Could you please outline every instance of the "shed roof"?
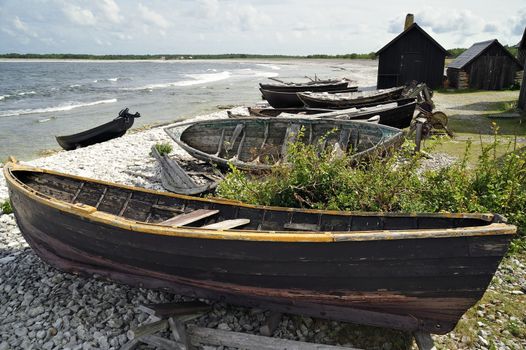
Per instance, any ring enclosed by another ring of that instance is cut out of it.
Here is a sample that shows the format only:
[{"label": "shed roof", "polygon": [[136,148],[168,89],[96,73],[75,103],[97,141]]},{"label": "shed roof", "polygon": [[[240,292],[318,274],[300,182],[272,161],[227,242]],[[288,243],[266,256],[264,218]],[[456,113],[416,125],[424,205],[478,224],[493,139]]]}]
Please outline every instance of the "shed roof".
[{"label": "shed roof", "polygon": [[522,64],[505,48],[499,43],[497,39],[493,39],[473,44],[472,46],[461,54],[452,62],[448,66],[448,68],[452,68],[461,69],[470,63],[485,52],[489,47],[495,43],[513,60],[522,67]]},{"label": "shed roof", "polygon": [[394,44],[396,42],[402,38],[408,33],[413,30],[417,30],[423,34],[426,37],[436,46],[442,51],[447,54],[447,50],[445,49],[434,39],[415,22],[392,40],[378,51],[377,50],[376,55],[378,55]]}]

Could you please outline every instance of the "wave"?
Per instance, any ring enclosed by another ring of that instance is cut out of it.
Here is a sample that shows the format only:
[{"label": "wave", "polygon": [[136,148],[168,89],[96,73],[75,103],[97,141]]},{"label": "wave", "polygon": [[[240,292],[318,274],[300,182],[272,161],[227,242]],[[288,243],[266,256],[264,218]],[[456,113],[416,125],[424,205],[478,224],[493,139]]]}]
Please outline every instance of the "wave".
[{"label": "wave", "polygon": [[16,98],[19,96],[32,95],[37,93],[34,91],[28,91],[26,92],[19,92],[12,94],[0,95],[0,100],[8,99],[12,98]]},{"label": "wave", "polygon": [[124,88],[121,90],[149,90],[166,88],[173,87],[180,87],[196,85],[208,83],[222,80],[227,79],[231,77],[231,73],[228,71],[222,71],[224,72],[216,73],[194,74],[187,74],[184,76],[192,79],[166,83],[152,84],[140,87],[130,88]]},{"label": "wave", "polygon": [[105,82],[114,82],[126,80],[131,80],[131,78],[121,77],[115,77],[113,78],[100,79],[96,79],[92,82],[94,83]]},{"label": "wave", "polygon": [[82,86],[79,84],[73,84],[68,86],[71,88],[74,88]]},{"label": "wave", "polygon": [[279,76],[279,73],[275,72],[257,71],[258,72],[254,72],[254,76],[259,77],[266,77],[268,78],[275,77]]},{"label": "wave", "polygon": [[57,106],[44,108],[30,109],[9,110],[0,112],[0,117],[5,117],[23,115],[39,113],[57,112],[62,111],[67,111],[78,108],[92,106],[102,104],[106,104],[113,103],[117,102],[117,99],[113,99],[101,100],[92,102],[80,103],[76,103],[74,102]]},{"label": "wave", "polygon": [[281,68],[279,66],[271,64],[255,64],[258,66],[269,68],[273,70],[280,70]]}]

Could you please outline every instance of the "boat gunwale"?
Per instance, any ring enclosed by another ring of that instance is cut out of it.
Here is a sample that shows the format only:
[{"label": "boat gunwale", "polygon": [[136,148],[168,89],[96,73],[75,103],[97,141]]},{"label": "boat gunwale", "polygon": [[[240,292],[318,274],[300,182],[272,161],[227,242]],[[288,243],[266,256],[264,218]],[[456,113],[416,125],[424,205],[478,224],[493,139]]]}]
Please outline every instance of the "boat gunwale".
[{"label": "boat gunwale", "polygon": [[[516,226],[504,223],[494,222],[495,214],[465,213],[380,213],[290,208],[270,206],[261,206],[242,203],[238,201],[216,198],[201,198],[152,190],[67,174],[51,170],[17,164],[8,161],[3,170],[5,180],[32,199],[46,206],[99,223],[141,233],[188,238],[254,241],[289,242],[335,243],[345,241],[367,241],[413,239],[468,237],[503,235],[512,235],[516,233]],[[490,223],[490,225],[441,229],[425,229],[350,231],[278,231],[268,230],[264,231],[235,229],[225,230],[206,229],[197,227],[173,227],[127,219],[119,216],[99,211],[91,206],[68,203],[35,190],[18,179],[12,172],[22,171],[55,175],[127,190],[202,202],[241,206],[246,208],[276,211],[289,211],[318,214],[327,214],[345,216],[417,217],[440,218],[479,219]]]}]

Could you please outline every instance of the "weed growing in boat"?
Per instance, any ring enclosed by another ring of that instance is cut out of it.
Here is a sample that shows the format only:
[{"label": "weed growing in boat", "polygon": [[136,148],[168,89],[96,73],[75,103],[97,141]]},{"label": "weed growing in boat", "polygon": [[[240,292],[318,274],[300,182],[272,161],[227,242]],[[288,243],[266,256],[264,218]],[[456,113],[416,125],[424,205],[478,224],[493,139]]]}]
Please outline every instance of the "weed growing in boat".
[{"label": "weed growing in boat", "polygon": [[162,142],[164,143],[159,143],[155,144],[155,147],[161,156],[166,155],[167,155],[172,152],[173,148],[172,145],[166,142]]},{"label": "weed growing in boat", "polygon": [[10,214],[13,212],[10,200],[8,199],[7,198],[0,206],[1,212],[4,214]]},{"label": "weed growing in boat", "polygon": [[[450,166],[436,170],[422,170],[420,165],[421,155],[412,153],[413,145],[407,143],[390,158],[375,157],[359,164],[353,164],[348,153],[335,157],[331,149],[323,149],[298,142],[289,145],[286,165],[278,165],[263,176],[252,177],[234,167],[217,189],[218,196],[256,204],[308,208],[361,211],[404,212],[486,212],[502,214],[524,234],[526,230],[526,150],[516,150],[516,143],[511,143],[507,146],[509,151],[504,157],[498,157],[496,150],[500,143],[496,135],[499,128],[494,125],[495,137],[491,144],[481,143],[481,154],[475,164],[470,166],[467,162],[472,146],[469,142],[462,159]],[[512,243],[512,251],[526,251],[526,238],[519,238]]]}]

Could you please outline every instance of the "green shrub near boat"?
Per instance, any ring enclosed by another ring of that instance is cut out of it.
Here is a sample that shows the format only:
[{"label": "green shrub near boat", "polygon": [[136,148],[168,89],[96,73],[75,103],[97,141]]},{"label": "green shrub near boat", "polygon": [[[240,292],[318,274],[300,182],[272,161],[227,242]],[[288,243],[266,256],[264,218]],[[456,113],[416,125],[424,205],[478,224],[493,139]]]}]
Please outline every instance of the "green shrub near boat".
[{"label": "green shrub near boat", "polygon": [[[345,155],[336,158],[330,149],[320,151],[318,147],[295,143],[290,145],[286,165],[278,165],[262,176],[253,177],[234,168],[219,185],[217,191],[218,196],[254,204],[307,208],[361,211],[426,212],[490,212],[504,215],[524,233],[526,226],[526,152],[511,152],[500,159],[495,152],[500,142],[496,138],[488,145],[481,144],[482,152],[476,164],[467,164],[471,144],[466,148],[464,158],[447,167],[436,170],[423,170],[421,166],[422,155],[412,153],[413,145],[407,143],[389,159],[376,158],[369,162],[352,167],[350,157]],[[526,249],[525,239],[517,239],[512,248]],[[516,145],[510,144],[510,151]]]},{"label": "green shrub near boat", "polygon": [[171,144],[167,142],[162,142],[164,143],[159,143],[155,144],[155,147],[158,152],[161,156],[166,155],[172,152],[173,148]]},{"label": "green shrub near boat", "polygon": [[13,212],[10,200],[8,199],[4,201],[0,206],[1,213],[6,214],[10,214]]}]

